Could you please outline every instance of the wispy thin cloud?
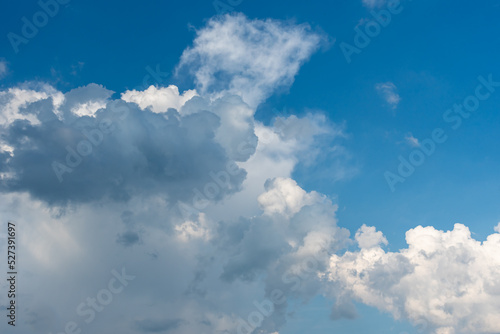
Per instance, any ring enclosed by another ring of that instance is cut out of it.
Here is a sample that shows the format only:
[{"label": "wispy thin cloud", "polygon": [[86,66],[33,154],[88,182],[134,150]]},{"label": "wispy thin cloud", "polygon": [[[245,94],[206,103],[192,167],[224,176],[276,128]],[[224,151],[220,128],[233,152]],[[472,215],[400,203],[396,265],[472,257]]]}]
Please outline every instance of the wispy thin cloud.
[{"label": "wispy thin cloud", "polygon": [[0,79],[4,77],[7,74],[8,70],[7,62],[3,60],[0,60]]},{"label": "wispy thin cloud", "polygon": [[408,133],[405,137],[406,142],[411,146],[414,147],[420,147],[420,143],[419,140],[410,133]]},{"label": "wispy thin cloud", "polygon": [[397,88],[394,83],[390,82],[387,82],[383,83],[376,83],[375,88],[382,98],[390,105],[392,109],[396,109],[401,99],[397,91]]}]

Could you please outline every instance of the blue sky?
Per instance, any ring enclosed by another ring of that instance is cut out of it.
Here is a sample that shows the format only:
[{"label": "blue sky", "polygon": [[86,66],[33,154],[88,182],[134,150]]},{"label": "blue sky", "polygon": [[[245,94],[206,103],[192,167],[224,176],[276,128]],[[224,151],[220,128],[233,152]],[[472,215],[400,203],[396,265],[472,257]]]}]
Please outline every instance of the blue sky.
[{"label": "blue sky", "polygon": [[[237,321],[252,312],[252,298],[267,298],[281,273],[298,264],[315,232],[332,236],[328,243],[334,258],[322,263],[320,279],[308,278],[304,288],[289,293],[287,308],[277,308],[253,333],[487,333],[500,332],[499,322],[487,317],[498,312],[498,284],[492,279],[500,259],[487,255],[499,248],[500,148],[495,143],[500,141],[500,67],[498,63],[500,0],[486,0],[482,2],[409,0],[394,5],[384,0],[343,0],[330,2],[233,0],[229,17],[220,14],[212,1],[177,2],[71,1],[58,6],[36,34],[20,43],[12,42],[13,34],[23,36],[24,17],[31,23],[43,6],[34,1],[21,0],[4,6],[0,21],[0,92],[2,144],[2,220],[19,220],[27,253],[26,276],[39,275],[53,293],[49,271],[56,270],[78,287],[85,284],[81,276],[91,271],[96,282],[52,303],[28,288],[25,309],[18,311],[22,333],[56,333],[75,316],[74,305],[107,282],[110,270],[124,263],[138,273],[151,271],[150,290],[132,287],[118,298],[146,307],[130,324],[123,324],[122,332],[215,333],[236,333]],[[57,132],[104,122],[110,117],[119,130],[104,134],[92,153],[57,182],[49,162],[66,155],[65,146],[78,145],[79,132],[65,138]],[[233,160],[242,170],[227,178],[228,188],[220,189],[207,207],[196,208],[196,217],[177,216],[170,210],[180,203],[191,203],[193,189],[201,189]],[[114,302],[88,329],[105,333],[113,328],[113,321],[132,309]],[[417,296],[407,287],[425,285],[428,277],[415,268],[435,270],[436,290]],[[426,160],[406,176],[397,173],[402,159],[408,161],[419,156]],[[114,119],[112,100],[130,109],[124,122]],[[34,238],[38,233],[57,229],[57,245]],[[107,253],[97,269],[90,268],[93,247]],[[362,47],[355,39],[371,25],[379,28]],[[162,265],[143,259],[169,253],[185,252],[185,258],[164,257]],[[89,238],[98,221],[110,221],[96,241]],[[373,13],[389,13],[391,21],[381,28]],[[40,260],[68,251],[53,267]],[[62,265],[83,261],[76,273],[68,274]],[[481,300],[484,305],[477,316],[464,312]],[[461,103],[472,110],[461,116],[452,110]],[[251,148],[243,154],[237,145],[241,140]],[[176,274],[171,277],[159,269],[167,265]],[[210,292],[226,291],[224,283],[232,288],[214,298]],[[432,153],[425,154],[425,142],[433,144]],[[195,291],[186,298],[174,290]],[[361,260],[371,256],[379,262],[366,264]],[[358,50],[345,56],[345,45]],[[405,182],[388,182],[389,174]],[[479,272],[485,281],[478,281],[471,271]],[[419,255],[432,251],[434,255],[422,260]],[[383,285],[397,276],[399,284]],[[28,148],[22,138],[27,138],[35,144]],[[453,303],[466,292],[469,299]],[[470,236],[455,223],[469,227]],[[331,320],[336,309],[342,316]],[[51,311],[40,312],[46,303]],[[360,276],[344,268],[355,268]]]}]

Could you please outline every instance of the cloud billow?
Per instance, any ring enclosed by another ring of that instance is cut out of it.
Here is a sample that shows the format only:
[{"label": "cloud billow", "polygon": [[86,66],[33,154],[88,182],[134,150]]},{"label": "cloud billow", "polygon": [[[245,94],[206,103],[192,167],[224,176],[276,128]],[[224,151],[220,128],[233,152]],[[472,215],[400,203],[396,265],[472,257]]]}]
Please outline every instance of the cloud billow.
[{"label": "cloud billow", "polygon": [[[115,200],[124,201],[137,194],[162,194],[173,201],[190,199],[193,195],[193,188],[210,181],[210,172],[216,173],[225,170],[229,159],[225,151],[215,140],[215,133],[220,124],[220,118],[212,112],[202,110],[183,116],[173,109],[160,113],[139,109],[135,104],[110,100],[105,107],[97,110],[91,115],[78,116],[71,113],[70,122],[59,118],[54,105],[49,98],[29,104],[26,112],[32,112],[38,122],[32,122],[26,119],[18,119],[5,126],[2,135],[2,143],[10,149],[1,154],[1,172],[5,174],[1,190],[5,192],[30,192],[34,197],[42,199],[49,203],[84,202],[95,201],[107,197]],[[237,189],[245,177],[245,173],[242,169],[237,175],[230,175],[229,185],[217,194],[218,198]],[[87,101],[81,100],[80,105]]]},{"label": "cloud billow", "polygon": [[419,226],[406,232],[408,248],[395,252],[385,252],[380,246],[387,242],[381,233],[365,226],[355,235],[361,250],[354,252],[346,252],[343,256],[333,255],[330,262],[329,279],[336,291],[369,305],[390,313],[396,318],[406,318],[415,324],[424,323],[426,328],[437,334],[470,333],[493,333],[500,332],[500,325],[498,318],[500,287],[497,278],[500,274],[500,260],[498,256],[500,249],[500,236],[499,232],[489,235],[483,243],[473,239],[470,230],[462,224],[455,224],[454,229],[450,231],[440,231],[431,226],[427,227]]}]

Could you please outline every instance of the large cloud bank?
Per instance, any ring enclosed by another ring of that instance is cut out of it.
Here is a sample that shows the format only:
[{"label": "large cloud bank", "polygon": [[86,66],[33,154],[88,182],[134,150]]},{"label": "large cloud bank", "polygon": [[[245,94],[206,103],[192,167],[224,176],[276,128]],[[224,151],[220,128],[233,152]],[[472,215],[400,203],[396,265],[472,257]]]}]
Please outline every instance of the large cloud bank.
[{"label": "large cloud bank", "polygon": [[[305,169],[326,151],[347,152],[343,149],[344,127],[334,124],[320,113],[276,118],[272,125],[264,125],[253,117],[257,106],[275,91],[290,86],[302,65],[325,39],[308,26],[269,20],[251,20],[242,15],[227,15],[210,20],[179,59],[178,74],[186,70],[195,77],[195,89],[180,92],[175,85],[122,92],[120,99],[111,98],[113,92],[95,83],[63,93],[44,83],[26,83],[0,92],[0,215],[18,223],[21,250],[22,317],[16,329],[18,333],[60,333],[76,327],[84,332],[107,333],[277,333],[286,321],[288,305],[297,300],[306,302],[319,294],[332,297],[332,318],[355,317],[354,299],[416,323],[423,318],[436,333],[479,333],[498,332],[498,314],[500,233],[492,234],[485,243],[474,240],[465,226],[457,225],[453,231],[443,232],[430,227],[418,227],[407,232],[408,248],[395,253],[382,250],[387,241],[381,232],[364,224],[352,239],[336,218],[337,206],[324,195],[301,188],[291,173],[302,164]],[[6,234],[0,233],[1,252],[6,253]],[[1,295],[0,308],[6,307],[6,296]],[[341,154],[335,158],[345,163]]]}]

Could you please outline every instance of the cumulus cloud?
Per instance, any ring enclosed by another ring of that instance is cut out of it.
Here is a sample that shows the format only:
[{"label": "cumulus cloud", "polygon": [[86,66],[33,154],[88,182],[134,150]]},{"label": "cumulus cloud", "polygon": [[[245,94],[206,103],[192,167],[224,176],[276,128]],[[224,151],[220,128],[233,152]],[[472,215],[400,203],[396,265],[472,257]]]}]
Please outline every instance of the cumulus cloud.
[{"label": "cumulus cloud", "polygon": [[161,112],[165,112],[170,108],[178,110],[189,100],[197,94],[195,90],[189,90],[180,95],[178,88],[172,84],[167,87],[159,87],[151,86],[144,91],[130,90],[121,94],[122,99],[127,102],[135,102],[142,110],[150,107],[152,111],[157,113]]},{"label": "cumulus cloud", "polygon": [[303,206],[313,203],[316,195],[315,193],[307,194],[304,190],[297,186],[297,183],[291,179],[277,178],[267,181],[265,185],[267,191],[258,197],[258,201],[266,214],[278,213],[287,216],[292,216],[301,210]]},{"label": "cumulus cloud", "polygon": [[[0,213],[13,221],[26,222],[19,233],[24,252],[23,275],[29,281],[22,293],[27,320],[19,324],[19,333],[61,332],[68,321],[75,320],[83,331],[132,333],[143,332],[235,332],[255,309],[254,299],[270,298],[274,288],[283,289],[283,296],[308,300],[320,290],[321,284],[314,270],[327,268],[327,252],[341,248],[347,239],[348,231],[336,226],[336,207],[323,195],[303,190],[289,176],[304,157],[314,158],[318,153],[318,137],[327,136],[333,141],[342,135],[342,131],[321,115],[310,114],[279,119],[268,127],[254,119],[256,104],[277,89],[290,85],[300,66],[317,47],[320,38],[306,26],[270,20],[250,20],[238,15],[213,20],[199,32],[197,40],[203,47],[216,45],[220,31],[234,32],[224,43],[237,42],[240,49],[212,55],[196,64],[192,63],[194,54],[206,52],[195,46],[186,51],[181,65],[205,70],[214,65],[213,73],[224,72],[223,76],[207,85],[195,75],[200,93],[190,89],[181,94],[175,86],[149,88],[124,92],[119,99],[112,99],[113,92],[100,85],[92,84],[63,93],[45,84],[29,84],[7,89],[0,93],[2,113],[0,166],[1,172]],[[114,269],[136,276],[89,325],[76,310],[105,289]],[[286,302],[255,327],[275,333],[285,322]],[[0,234],[0,248],[6,252],[5,234]],[[319,257],[311,270],[311,256]],[[8,300],[2,295],[0,304],[3,308]],[[302,282],[300,288],[294,284],[299,278]],[[241,57],[234,52],[246,51]]]},{"label": "cumulus cloud", "polygon": [[253,297],[245,304],[249,306],[274,299],[273,294],[279,291],[282,301],[274,305],[271,312],[257,326],[249,322],[248,315],[253,311],[252,307],[240,317],[239,326],[246,321],[255,331],[272,332],[278,330],[285,321],[287,303],[297,299],[308,301],[322,290],[322,284],[317,273],[322,272],[327,268],[329,252],[334,252],[345,246],[348,241],[349,231],[337,226],[335,214],[338,207],[330,202],[326,197],[315,192],[306,192],[289,178],[276,178],[267,182],[265,192],[258,198],[263,210],[262,214],[251,218],[241,218],[232,222],[219,222],[216,237],[213,241],[217,246],[217,257],[222,263],[221,279],[230,282],[246,282],[249,286],[259,281],[259,276],[266,275],[265,292]]},{"label": "cumulus cloud", "polygon": [[61,106],[59,112],[64,120],[67,122],[74,122],[76,117],[88,116],[93,117],[98,110],[106,107],[107,102],[114,92],[107,89],[101,85],[93,84],[89,84],[89,85],[71,90],[64,95],[64,101]]},{"label": "cumulus cloud", "polygon": [[[3,181],[0,191],[28,191],[34,196],[52,203],[80,202],[110,198],[117,200],[127,200],[135,194],[162,194],[170,198],[172,202],[191,199],[195,194],[196,186],[209,182],[212,178],[211,174],[226,170],[229,164],[234,163],[215,138],[216,129],[221,125],[220,118],[214,113],[204,110],[211,107],[202,104],[188,115],[182,116],[174,109],[163,112],[153,112],[149,109],[141,110],[135,104],[109,100],[110,92],[99,85],[91,85],[64,93],[61,103],[57,104],[52,95],[59,97],[63,93],[53,92],[50,97],[46,92],[27,90],[14,90],[5,94],[7,119],[10,123],[3,128],[2,141],[7,150],[3,151],[1,156]],[[236,168],[223,181],[228,185],[212,197],[219,200],[225,193],[235,192],[245,177],[245,172]],[[247,143],[246,149],[251,151],[257,143],[253,140]],[[247,136],[254,136],[251,122],[247,130]],[[248,158],[247,154],[241,154],[240,159]],[[87,110],[82,114],[78,114],[82,109]]]},{"label": "cumulus cloud", "polygon": [[370,227],[363,224],[361,228],[357,231],[355,235],[355,239],[361,249],[366,249],[376,247],[382,244],[387,245],[388,241],[387,240],[380,231],[376,231],[375,227]]},{"label": "cumulus cloud", "polygon": [[[425,323],[427,328],[435,333],[495,333],[500,331],[500,325],[498,321],[500,285],[497,278],[500,274],[500,234],[496,233],[488,236],[486,240],[482,242],[473,239],[468,227],[457,223],[451,231],[440,231],[432,227],[417,227],[408,231],[405,236],[409,247],[396,252],[385,252],[377,244],[386,242],[385,238],[373,228],[363,227],[356,235],[361,251],[331,256],[329,278],[336,291],[341,291],[357,300],[390,313],[396,318],[406,318],[415,323]],[[368,241],[362,237],[368,229],[371,236]]]},{"label": "cumulus cloud", "polygon": [[[99,328],[102,333],[116,330],[125,333],[165,331],[169,329],[176,333],[211,332],[237,332],[238,328],[256,308],[255,303],[270,299],[274,290],[279,289],[285,301],[255,325],[255,329],[271,332],[278,330],[285,321],[287,302],[298,298],[307,301],[321,291],[322,284],[315,271],[327,269],[328,254],[343,247],[349,234],[347,230],[337,227],[335,213],[337,208],[325,196],[306,192],[288,178],[269,181],[264,197],[269,198],[278,191],[285,198],[292,198],[301,193],[304,199],[292,201],[295,213],[280,211],[269,214],[262,211],[253,216],[218,221],[202,216],[195,220],[183,222],[176,220],[165,201],[140,198],[135,198],[127,203],[84,203],[61,214],[43,202],[31,199],[27,194],[0,194],[0,200],[9,208],[9,218],[15,221],[28,221],[34,224],[20,224],[19,239],[24,250],[23,275],[32,282],[22,290],[25,308],[30,311],[28,323],[20,324],[20,333],[45,333],[62,329],[67,321],[76,320],[82,329]],[[113,268],[120,271],[123,265],[127,274],[135,277],[89,325],[76,312],[77,307],[106,287]],[[115,233],[124,227],[130,231],[141,231],[139,243],[137,233]],[[5,235],[0,235],[0,250],[6,251]],[[0,295],[0,305],[5,305],[6,297]]]},{"label": "cumulus cloud", "polygon": [[397,88],[394,83],[390,82],[387,82],[383,83],[376,83],[375,88],[380,95],[392,109],[396,109],[401,99],[397,91]]},{"label": "cumulus cloud", "polygon": [[[287,118],[276,119],[272,125],[266,126],[255,120],[255,133],[258,138],[257,148],[247,161],[237,164],[247,172],[246,177],[242,184],[241,190],[227,198],[222,202],[207,210],[211,216],[217,219],[236,219],[241,216],[249,217],[261,211],[261,207],[256,199],[265,191],[266,180],[277,178],[291,178],[293,172],[299,169],[303,170],[322,157],[334,154],[342,148],[340,140],[345,137],[343,127],[330,122],[321,114],[307,114],[301,117],[291,116]],[[350,168],[347,163],[338,158],[338,164],[346,169]],[[190,215],[194,210],[183,210]],[[333,157],[332,161],[336,161],[337,157]],[[331,177],[331,174],[324,177]],[[194,209],[195,214],[199,213]]]},{"label": "cumulus cloud", "polygon": [[279,87],[287,87],[292,83],[300,67],[318,48],[323,38],[318,34],[312,31],[308,25],[295,25],[272,19],[260,20],[250,20],[241,14],[228,15],[210,19],[206,27],[199,30],[191,48],[186,49],[182,55],[178,71],[187,68],[195,77],[199,91],[203,94],[211,93],[218,94],[232,93],[241,96],[250,106],[255,107]]},{"label": "cumulus cloud", "polygon": [[47,84],[25,84],[18,87],[10,88],[0,92],[0,126],[5,127],[17,120],[27,120],[34,124],[38,124],[39,121],[36,115],[27,112],[26,108],[29,104],[46,99],[51,98],[57,115],[59,113],[59,109],[64,99],[63,94]]}]

